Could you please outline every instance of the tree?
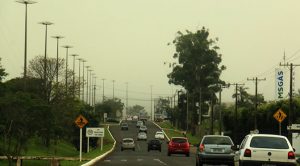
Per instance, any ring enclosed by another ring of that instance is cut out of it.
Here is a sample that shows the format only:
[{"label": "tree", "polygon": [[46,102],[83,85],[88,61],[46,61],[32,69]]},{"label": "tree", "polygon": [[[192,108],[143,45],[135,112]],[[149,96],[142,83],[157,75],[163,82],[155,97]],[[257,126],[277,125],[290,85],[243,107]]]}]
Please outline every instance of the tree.
[{"label": "tree", "polygon": [[138,116],[142,114],[143,115],[147,115],[147,113],[144,107],[139,105],[135,105],[131,107],[128,107],[126,114],[132,116]]},{"label": "tree", "polygon": [[183,86],[189,93],[197,91],[200,87],[203,95],[202,97],[203,101],[207,101],[210,97],[212,92],[216,92],[220,90],[220,88],[208,88],[212,85],[219,84],[224,84],[224,81],[220,80],[221,71],[225,70],[225,66],[219,64],[222,62],[221,55],[216,51],[220,48],[215,45],[217,40],[208,39],[209,35],[209,31],[203,27],[203,28],[195,33],[188,31],[184,34],[179,31],[177,36],[173,42],[176,48],[176,52],[173,57],[174,59],[178,59],[178,64],[174,67],[172,72],[168,75],[169,79],[169,83]]},{"label": "tree", "polygon": [[98,116],[103,118],[103,114],[106,113],[107,113],[108,117],[113,118],[120,118],[122,114],[122,110],[124,109],[124,103],[121,102],[121,99],[115,98],[111,99],[105,99],[103,102],[103,103],[96,104],[95,109]]},{"label": "tree", "polygon": [[155,106],[155,113],[160,114],[162,114],[167,111],[170,107],[170,101],[168,99],[160,98],[159,98]]},{"label": "tree", "polygon": [[5,71],[4,67],[3,69],[1,63],[1,57],[0,59],[0,82],[2,82],[6,75],[7,76],[8,75]]}]

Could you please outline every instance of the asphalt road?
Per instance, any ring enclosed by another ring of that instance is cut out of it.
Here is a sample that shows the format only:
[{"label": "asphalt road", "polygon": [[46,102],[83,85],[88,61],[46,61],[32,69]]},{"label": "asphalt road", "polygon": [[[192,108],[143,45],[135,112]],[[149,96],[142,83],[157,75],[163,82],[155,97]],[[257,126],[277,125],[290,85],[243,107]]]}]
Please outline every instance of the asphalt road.
[{"label": "asphalt road", "polygon": [[[122,131],[119,126],[110,126],[110,130],[117,142],[116,146],[115,151],[103,160],[95,164],[97,166],[133,166],[137,165],[150,166],[195,166],[195,155],[191,154],[189,158],[184,155],[177,154],[179,155],[174,154],[170,156],[167,156],[167,145],[165,141],[163,141],[162,146],[162,152],[157,151],[153,151],[147,152],[147,141],[136,141],[136,147],[135,151],[127,150],[121,151],[120,143],[122,138],[129,137],[136,139],[138,131],[138,128],[136,128],[136,123],[129,121],[129,131]],[[154,139],[154,133],[160,129],[151,122],[145,122],[148,129],[148,134],[147,132],[148,139]]]}]

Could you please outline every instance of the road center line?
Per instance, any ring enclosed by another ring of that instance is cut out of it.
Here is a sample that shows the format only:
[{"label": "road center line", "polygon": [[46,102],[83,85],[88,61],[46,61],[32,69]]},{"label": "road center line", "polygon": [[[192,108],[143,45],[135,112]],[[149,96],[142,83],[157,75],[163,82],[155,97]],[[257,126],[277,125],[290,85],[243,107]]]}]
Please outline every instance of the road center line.
[{"label": "road center line", "polygon": [[161,164],[167,166],[165,165],[168,165],[159,159],[152,159],[155,161],[159,162]]}]

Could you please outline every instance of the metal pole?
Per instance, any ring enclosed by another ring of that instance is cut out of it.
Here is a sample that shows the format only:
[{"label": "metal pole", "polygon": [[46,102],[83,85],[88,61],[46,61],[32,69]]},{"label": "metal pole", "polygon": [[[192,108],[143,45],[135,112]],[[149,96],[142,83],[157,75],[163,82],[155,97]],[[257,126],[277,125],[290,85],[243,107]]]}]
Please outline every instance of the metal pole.
[{"label": "metal pole", "polygon": [[80,75],[81,71],[81,67],[80,62],[82,62],[83,59],[79,58],[77,59],[79,63],[78,64],[79,68],[78,72],[79,76],[78,82],[79,80],[79,86],[78,86],[79,88],[78,93],[78,97],[80,101],[80,97],[81,93],[80,95],[81,91],[81,73]]},{"label": "metal pole", "polygon": [[113,84],[113,100],[114,98],[114,86],[115,80],[112,80]]},{"label": "metal pole", "polygon": [[72,54],[71,56],[73,56],[73,97],[75,97],[75,57],[79,55],[75,54]]},{"label": "metal pole", "polygon": [[88,79],[89,72],[88,74],[89,70],[88,70],[90,66],[86,66],[87,70],[86,73],[87,71],[86,75],[87,73],[87,77],[86,81],[87,79],[86,92],[87,90],[86,95],[86,103],[88,103],[88,94],[89,96],[88,91],[89,93],[88,89],[89,77]]},{"label": "metal pole", "polygon": [[104,93],[104,83],[105,79],[102,79],[103,83],[103,88],[102,86],[103,90],[103,94],[101,95],[103,95],[102,102],[104,102],[104,96],[105,98]]},{"label": "metal pole", "polygon": [[26,86],[27,70],[27,14],[28,4],[32,4],[36,3],[35,1],[27,0],[17,0],[16,2],[20,3],[25,4],[25,39],[24,54],[24,74],[23,72],[24,76],[24,90],[26,90]]},{"label": "metal pole", "polygon": [[80,163],[82,160],[82,128],[80,128]]},{"label": "metal pole", "polygon": [[151,117],[150,120],[153,120],[153,116],[152,107],[152,85],[150,86],[151,94],[151,98],[150,109],[150,113]]},{"label": "metal pole", "polygon": [[82,97],[82,101],[84,101],[84,83],[85,85],[84,78],[84,67],[85,69],[84,63],[87,61],[85,60],[81,61],[83,62],[83,70],[82,74],[83,72],[82,80],[83,78],[82,83],[82,90],[83,88]]},{"label": "metal pole", "polygon": [[92,89],[92,71],[94,70],[89,70],[90,74],[89,80],[90,78],[89,85],[89,91],[88,102],[91,106],[91,101],[92,91],[91,93]]},{"label": "metal pole", "polygon": [[65,81],[66,95],[68,95],[68,49],[71,48],[72,48],[72,46],[66,45],[62,47],[66,48],[66,67],[65,71],[66,69],[65,74]]},{"label": "metal pole", "polygon": [[53,39],[54,37],[57,41],[57,49],[56,64],[56,83],[58,83],[58,77],[59,73],[58,75],[59,65],[59,39],[63,38],[64,37],[58,35],[56,36],[52,36]]},{"label": "metal pole", "polygon": [[219,92],[219,134],[222,135],[222,116],[221,101],[221,96],[222,90],[222,86],[221,84],[221,88]]},{"label": "metal pole", "polygon": [[186,134],[188,131],[188,119],[189,105],[189,95],[188,90],[186,94],[187,98],[187,105],[186,110],[187,108],[186,115]]}]

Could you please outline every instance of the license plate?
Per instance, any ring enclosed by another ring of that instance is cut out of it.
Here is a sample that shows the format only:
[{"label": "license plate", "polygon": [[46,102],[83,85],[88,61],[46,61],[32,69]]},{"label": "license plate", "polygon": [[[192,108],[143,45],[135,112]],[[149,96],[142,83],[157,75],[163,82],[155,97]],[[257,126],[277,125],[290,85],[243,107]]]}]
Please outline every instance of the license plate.
[{"label": "license plate", "polygon": [[212,149],[212,152],[216,152],[221,153],[225,151],[222,149]]}]

